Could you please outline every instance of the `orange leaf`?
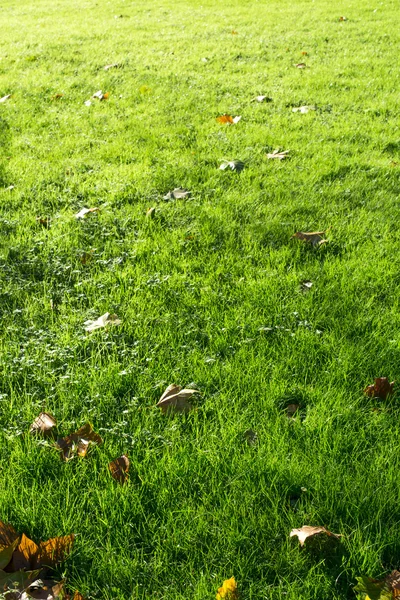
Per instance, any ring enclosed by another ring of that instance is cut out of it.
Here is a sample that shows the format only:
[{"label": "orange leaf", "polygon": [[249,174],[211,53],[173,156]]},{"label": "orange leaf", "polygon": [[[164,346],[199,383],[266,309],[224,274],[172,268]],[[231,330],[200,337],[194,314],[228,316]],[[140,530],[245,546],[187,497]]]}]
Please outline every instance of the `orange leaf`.
[{"label": "orange leaf", "polygon": [[239,122],[241,118],[241,116],[232,117],[231,115],[225,114],[226,115],[222,115],[216,118],[217,121],[223,124],[235,124]]},{"label": "orange leaf", "polygon": [[7,547],[14,543],[19,537],[18,533],[15,530],[11,525],[4,523],[0,521],[0,549]]},{"label": "orange leaf", "polygon": [[121,484],[125,483],[128,478],[128,472],[130,467],[130,463],[129,458],[125,455],[120,456],[120,457],[109,463],[109,467],[112,477]]},{"label": "orange leaf", "polygon": [[375,384],[367,386],[364,390],[364,393],[370,397],[385,399],[390,395],[393,394],[394,389],[394,381],[390,383],[389,382],[388,378],[384,377],[379,378],[375,378]]},{"label": "orange leaf", "polygon": [[37,557],[39,549],[35,542],[30,539],[23,533],[20,542],[17,548],[14,552],[12,558],[9,568],[9,570],[11,566],[11,572],[22,570],[26,570],[28,571],[37,568]]},{"label": "orange leaf", "polygon": [[44,542],[40,542],[38,550],[37,565],[41,567],[45,566],[52,567],[64,561],[69,553],[71,552],[75,537],[74,534],[70,534],[70,535],[52,538]]}]

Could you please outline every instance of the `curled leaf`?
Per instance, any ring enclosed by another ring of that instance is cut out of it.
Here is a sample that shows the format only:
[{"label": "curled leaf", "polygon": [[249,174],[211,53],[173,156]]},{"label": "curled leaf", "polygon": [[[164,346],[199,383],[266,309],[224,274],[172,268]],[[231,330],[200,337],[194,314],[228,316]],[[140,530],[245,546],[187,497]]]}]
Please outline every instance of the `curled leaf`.
[{"label": "curled leaf", "polygon": [[304,232],[298,231],[290,237],[299,239],[306,242],[310,243],[314,246],[319,246],[329,241],[322,237],[326,233],[325,231],[315,232]]},{"label": "curled leaf", "polygon": [[183,188],[175,188],[175,189],[169,192],[163,197],[165,201],[166,200],[177,199],[182,199],[187,197],[191,195],[191,192]]},{"label": "curled leaf", "polygon": [[85,331],[90,332],[94,331],[98,329],[110,326],[120,325],[122,321],[118,318],[116,314],[105,313],[105,314],[101,316],[95,320],[88,320],[84,322],[85,327]]},{"label": "curled leaf", "polygon": [[274,159],[283,160],[288,157],[289,150],[281,151],[280,152],[278,148],[271,153],[268,153],[267,156],[268,159]]},{"label": "curled leaf", "polygon": [[122,484],[124,484],[128,478],[128,474],[130,466],[129,458],[125,455],[121,455],[120,457],[109,463],[109,467],[112,477],[117,481]]},{"label": "curled leaf", "polygon": [[239,160],[235,160],[231,161],[225,161],[220,165],[219,169],[221,170],[225,170],[228,168],[232,170],[232,171],[236,171],[239,172],[243,170],[245,166],[244,162],[243,162]]},{"label": "curled leaf", "polygon": [[298,529],[293,529],[290,533],[290,537],[297,536],[300,543],[300,546],[304,546],[305,541],[309,538],[317,535],[324,534],[328,536],[336,539],[340,539],[341,534],[335,534],[327,530],[325,527],[304,526]]},{"label": "curled leaf", "polygon": [[156,406],[161,408],[163,414],[170,412],[181,412],[185,413],[190,411],[192,409],[192,405],[188,401],[192,396],[194,394],[199,393],[198,390],[188,389],[182,389],[181,386],[174,384],[170,384],[162,395]]},{"label": "curled leaf", "polygon": [[83,219],[84,218],[89,214],[94,213],[100,211],[100,208],[96,207],[89,208],[83,207],[79,212],[75,214],[75,218],[79,219]]},{"label": "curled leaf", "polygon": [[87,423],[76,431],[63,438],[58,438],[57,443],[58,448],[62,451],[62,460],[67,461],[71,459],[75,456],[83,457],[86,456],[87,451],[90,444],[102,444],[102,439],[100,435],[93,431],[92,426],[88,423]]},{"label": "curled leaf", "polygon": [[56,427],[57,423],[56,419],[48,413],[40,413],[40,415],[35,419],[31,425],[29,430],[31,434],[37,434],[39,433],[45,435],[49,435],[53,428]]},{"label": "curled leaf", "polygon": [[379,378],[375,378],[375,383],[366,387],[363,392],[370,397],[374,397],[384,399],[386,399],[389,395],[393,394],[394,388],[394,381],[390,383],[387,377],[383,377]]}]

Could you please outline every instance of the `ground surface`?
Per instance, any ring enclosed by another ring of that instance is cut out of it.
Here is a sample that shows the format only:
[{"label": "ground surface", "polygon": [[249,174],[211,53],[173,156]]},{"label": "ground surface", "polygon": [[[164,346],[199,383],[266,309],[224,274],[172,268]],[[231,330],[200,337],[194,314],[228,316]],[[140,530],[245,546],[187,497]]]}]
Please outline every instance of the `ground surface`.
[{"label": "ground surface", "polygon": [[[3,1],[0,13],[0,96],[13,95],[0,106],[1,381],[0,490],[1,518],[36,539],[76,532],[76,545],[64,568],[71,585],[93,599],[212,599],[222,580],[235,575],[244,600],[351,599],[356,575],[379,576],[400,565],[399,396],[389,401],[367,400],[361,390],[378,375],[400,380],[400,248],[399,23],[398,2],[211,1]],[[83,459],[62,463],[56,451],[28,435],[29,425],[42,409],[55,415],[64,434],[90,421],[105,441]],[[344,536],[335,557],[301,550],[288,532],[303,525],[323,525]],[[164,417],[154,405],[170,382],[200,389],[194,413]],[[132,461],[130,483],[121,487],[108,475],[107,462],[125,452]],[[113,312],[124,322],[111,329],[85,334],[83,322]],[[317,248],[290,237],[297,231],[328,230],[329,242]],[[241,159],[247,165],[241,173],[218,170],[223,159]],[[191,190],[192,197],[165,202],[162,197],[178,185]],[[237,125],[220,125],[215,118],[224,113],[243,116]],[[276,148],[290,151],[290,158],[281,162],[265,157]],[[73,215],[84,206],[102,209],[80,221]],[[83,104],[99,89],[110,94],[108,100]],[[293,106],[317,105],[309,114],[292,113]],[[243,435],[252,428],[259,440],[248,446]],[[286,405],[301,405],[296,417],[288,419]],[[259,93],[272,97],[273,103],[250,102]],[[309,292],[300,289],[303,279],[314,283]],[[155,219],[144,216],[150,207],[156,207]],[[48,230],[35,220],[51,218]],[[110,63],[120,63],[121,68],[103,70]],[[82,264],[84,251],[93,257]]]}]

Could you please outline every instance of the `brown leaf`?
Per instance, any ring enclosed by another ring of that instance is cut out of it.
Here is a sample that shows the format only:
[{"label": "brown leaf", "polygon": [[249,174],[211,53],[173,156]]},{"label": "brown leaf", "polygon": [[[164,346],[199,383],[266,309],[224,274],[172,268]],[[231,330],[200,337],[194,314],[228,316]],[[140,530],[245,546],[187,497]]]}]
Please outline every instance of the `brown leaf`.
[{"label": "brown leaf", "polygon": [[84,265],[88,264],[92,259],[93,257],[94,250],[93,250],[89,252],[82,252],[80,255],[80,262]]},{"label": "brown leaf", "polygon": [[88,214],[94,213],[100,211],[100,208],[96,207],[89,208],[83,207],[79,212],[74,215],[76,219],[81,219],[85,218]]},{"label": "brown leaf", "polygon": [[289,150],[281,151],[280,151],[277,149],[272,152],[273,153],[268,153],[267,156],[268,159],[274,159],[283,160],[288,157]]},{"label": "brown leaf", "polygon": [[45,435],[49,435],[52,429],[57,426],[57,421],[53,416],[48,413],[41,413],[33,422],[30,427],[30,433],[35,434],[39,433]]},{"label": "brown leaf", "polygon": [[110,326],[120,325],[121,321],[116,314],[105,313],[105,314],[101,316],[96,320],[88,320],[84,322],[85,327],[85,331],[90,332],[94,331],[98,329]]},{"label": "brown leaf", "polygon": [[102,440],[101,436],[95,432],[94,432],[90,423],[87,423],[76,431],[63,438],[58,438],[57,445],[62,450],[62,457],[65,462],[71,459],[76,455],[83,457],[86,455],[90,443],[93,444],[101,444]]},{"label": "brown leaf", "polygon": [[290,237],[299,239],[303,241],[311,243],[314,246],[318,246],[323,244],[328,241],[322,237],[326,233],[325,231],[315,232],[304,232],[298,231]]},{"label": "brown leaf", "polygon": [[43,227],[48,229],[49,227],[50,229],[51,219],[48,217],[43,217],[45,218],[39,217],[37,217],[36,220],[37,223]]},{"label": "brown leaf", "polygon": [[390,395],[393,394],[394,388],[394,381],[390,383],[389,382],[388,378],[384,377],[379,378],[375,378],[375,383],[366,387],[364,390],[364,393],[369,396],[378,398],[385,399]]},{"label": "brown leaf", "polygon": [[85,600],[85,598],[81,595],[79,591],[76,590],[72,599],[73,600]]},{"label": "brown leaf", "polygon": [[37,579],[27,588],[26,593],[28,598],[33,598],[36,600],[65,600],[64,581],[58,582],[51,580],[47,580]]},{"label": "brown leaf", "polygon": [[121,456],[108,464],[112,477],[117,481],[122,484],[124,484],[128,478],[128,474],[130,466],[129,458],[125,455],[121,455]]},{"label": "brown leaf", "polygon": [[0,103],[4,103],[13,96],[11,95],[13,94],[10,94],[5,96],[1,98],[0,99]]},{"label": "brown leaf", "polygon": [[304,56],[308,56],[308,52],[307,51],[303,51],[300,53]]},{"label": "brown leaf", "polygon": [[37,568],[37,560],[39,549],[35,542],[34,542],[24,534],[22,534],[19,544],[13,554],[11,563],[7,569],[11,572],[22,570],[30,571]]},{"label": "brown leaf", "polygon": [[286,413],[288,418],[292,418],[298,410],[300,405],[292,403],[294,404],[289,404],[286,408]]},{"label": "brown leaf", "polygon": [[307,65],[304,63],[299,63],[294,66],[297,68],[302,69],[307,68]]},{"label": "brown leaf", "polygon": [[54,95],[50,98],[53,100],[58,100],[62,98],[63,96],[63,94],[62,93],[58,93]]},{"label": "brown leaf", "polygon": [[349,20],[344,16],[340,16],[339,19],[340,22],[343,22]]},{"label": "brown leaf", "polygon": [[37,565],[39,567],[53,567],[64,561],[70,552],[71,552],[75,537],[74,533],[69,535],[52,538],[44,542],[40,542],[38,550]]},{"label": "brown leaf", "polygon": [[1,549],[0,554],[0,570],[4,570],[10,562],[12,558],[14,552],[18,546],[19,542],[19,538],[18,538],[14,540],[14,542],[7,546]]},{"label": "brown leaf", "polygon": [[241,116],[237,116],[233,117],[229,115],[225,114],[226,115],[222,115],[216,118],[217,121],[223,124],[234,124],[238,123],[241,119]]},{"label": "brown leaf", "polygon": [[13,544],[17,540],[19,539],[19,535],[15,530],[10,524],[6,524],[0,521],[0,548],[1,550]]},{"label": "brown leaf", "polygon": [[309,538],[322,533],[328,536],[336,539],[340,539],[341,534],[335,534],[327,530],[325,527],[304,526],[299,529],[293,529],[290,533],[290,537],[297,536],[301,546],[304,546],[305,541]]},{"label": "brown leaf", "polygon": [[183,389],[177,385],[173,384],[168,386],[156,406],[161,408],[163,415],[170,411],[171,412],[181,412],[185,413],[190,411],[193,407],[188,401],[192,396],[194,394],[199,393],[198,390],[188,389]]}]

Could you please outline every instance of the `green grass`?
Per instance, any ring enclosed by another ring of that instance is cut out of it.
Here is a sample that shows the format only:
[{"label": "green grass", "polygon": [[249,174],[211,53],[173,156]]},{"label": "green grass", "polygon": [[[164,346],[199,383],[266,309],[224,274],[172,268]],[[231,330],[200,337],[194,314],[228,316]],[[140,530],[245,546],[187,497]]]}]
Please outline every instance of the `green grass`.
[{"label": "green grass", "polygon": [[[399,49],[398,6],[396,0],[343,2],[215,0],[113,1],[3,0],[0,15],[0,96],[14,95],[0,107],[0,334],[0,517],[36,540],[76,532],[75,549],[63,567],[71,586],[90,598],[119,599],[202,600],[213,597],[224,579],[235,575],[244,600],[352,599],[356,575],[380,576],[400,565],[399,400],[371,402],[361,392],[378,375],[400,380],[400,210]],[[64,434],[90,421],[105,441],[84,459],[63,464],[57,453],[26,433],[41,409],[54,413]],[[323,525],[344,536],[334,556],[302,550],[288,532],[303,525]],[[202,394],[191,414],[165,417],[154,407],[167,384],[196,385]],[[106,463],[124,452],[132,461],[130,483],[120,487],[109,475]],[[122,318],[122,326],[86,335],[83,323],[108,311]],[[294,232],[328,229],[329,243],[316,249],[291,238]],[[165,202],[162,196],[178,185],[193,191],[190,199]],[[217,169],[224,158],[245,160],[241,174]],[[101,212],[78,222],[73,215],[84,206],[101,206]],[[290,160],[268,161],[265,154],[276,148],[290,149]],[[214,118],[223,113],[243,116],[236,126],[221,126]],[[301,403],[301,414],[289,421],[284,410],[288,402]],[[110,93],[109,101],[84,104],[99,88]],[[302,116],[290,109],[305,104],[317,104],[317,111]],[[257,445],[247,446],[243,433],[250,428],[258,433]],[[250,102],[259,93],[274,98],[268,105]],[[49,230],[39,226],[35,217],[52,218]],[[304,278],[314,282],[309,294],[299,289]],[[93,250],[93,260],[83,266],[79,255]],[[122,68],[104,71],[103,66],[116,61]],[[151,206],[157,207],[154,220],[144,217]],[[58,312],[50,310],[50,300],[60,303]],[[293,67],[305,61],[307,70]]]}]

